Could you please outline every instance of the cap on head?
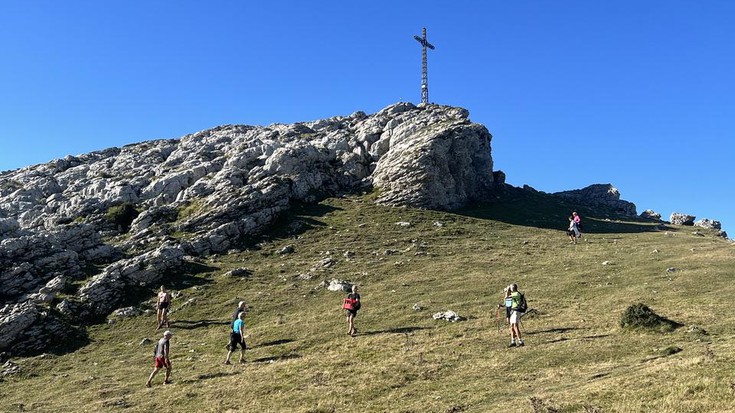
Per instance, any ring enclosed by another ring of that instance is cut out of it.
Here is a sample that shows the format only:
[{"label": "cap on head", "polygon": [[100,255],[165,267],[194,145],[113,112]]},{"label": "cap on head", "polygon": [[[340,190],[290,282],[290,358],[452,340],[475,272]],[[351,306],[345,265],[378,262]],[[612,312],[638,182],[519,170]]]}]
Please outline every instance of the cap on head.
[{"label": "cap on head", "polygon": [[164,337],[170,337],[174,334],[169,330],[167,330],[163,333]]},{"label": "cap on head", "polygon": [[240,308],[244,307],[245,303],[245,301],[241,301],[238,303],[238,307],[242,307]]}]

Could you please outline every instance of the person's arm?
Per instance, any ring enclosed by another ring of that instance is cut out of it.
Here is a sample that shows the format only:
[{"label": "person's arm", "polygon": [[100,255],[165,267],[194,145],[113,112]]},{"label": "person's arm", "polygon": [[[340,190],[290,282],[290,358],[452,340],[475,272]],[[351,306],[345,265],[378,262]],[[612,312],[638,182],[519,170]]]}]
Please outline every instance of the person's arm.
[{"label": "person's arm", "polygon": [[245,341],[244,327],[244,323],[240,323],[239,329],[239,333],[241,338],[241,343],[244,343]]},{"label": "person's arm", "polygon": [[169,362],[169,347],[170,349],[169,341],[166,341],[166,343],[164,347],[164,357],[167,362]]}]

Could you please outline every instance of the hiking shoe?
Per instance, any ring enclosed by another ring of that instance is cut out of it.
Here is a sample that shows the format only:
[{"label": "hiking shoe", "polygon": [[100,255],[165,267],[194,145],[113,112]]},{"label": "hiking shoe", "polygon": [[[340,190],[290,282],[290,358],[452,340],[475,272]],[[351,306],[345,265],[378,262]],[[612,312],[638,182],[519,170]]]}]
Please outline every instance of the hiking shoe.
[{"label": "hiking shoe", "polygon": [[164,385],[168,385],[173,383],[172,382],[171,380],[166,380],[165,382],[164,380]]},{"label": "hiking shoe", "polygon": [[146,382],[146,385],[145,385],[147,388],[151,388],[152,386],[150,382]]},{"label": "hiking shoe", "polygon": [[519,342],[518,345],[519,346],[524,346],[524,343],[523,342]]},{"label": "hiking shoe", "polygon": [[515,347],[516,345],[516,343],[514,342],[513,342],[508,345],[509,349],[511,347]]},{"label": "hiking shoe", "polygon": [[227,365],[231,365],[231,362],[229,361],[225,361],[224,364]]}]

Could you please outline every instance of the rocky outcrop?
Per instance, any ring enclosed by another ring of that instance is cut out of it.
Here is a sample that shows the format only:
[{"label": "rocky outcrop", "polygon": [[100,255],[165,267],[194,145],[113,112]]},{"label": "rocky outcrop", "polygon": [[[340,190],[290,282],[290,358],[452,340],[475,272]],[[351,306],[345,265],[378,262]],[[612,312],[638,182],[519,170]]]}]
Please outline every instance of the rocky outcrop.
[{"label": "rocky outcrop", "polygon": [[693,226],[696,218],[695,216],[686,214],[680,213],[675,212],[670,215],[670,220],[669,220],[671,224]]},{"label": "rocky outcrop", "polygon": [[[381,190],[379,201],[391,205],[406,205],[435,209],[454,209],[487,194],[492,187],[494,177],[490,146],[491,135],[483,125],[469,123],[467,110],[455,108],[442,112],[424,111],[412,118],[412,122],[406,122],[406,114],[399,114],[386,125],[376,144],[379,148],[383,145],[391,149],[384,154],[377,163],[372,179],[375,186]],[[406,110],[399,106],[389,110]]]},{"label": "rocky outcrop", "polygon": [[720,221],[707,219],[708,218],[704,218],[697,221],[692,224],[695,226],[704,228],[708,229],[712,229],[721,230],[721,225]]},{"label": "rocky outcrop", "polygon": [[620,194],[618,190],[610,184],[594,184],[582,189],[553,193],[552,195],[560,197],[579,206],[586,206],[601,209],[617,215],[636,216],[636,207],[633,203],[620,199]]},{"label": "rocky outcrop", "polygon": [[661,219],[661,214],[652,210],[648,209],[646,210],[640,214],[640,217],[644,219],[648,219],[656,221],[660,221]]},{"label": "rocky outcrop", "polygon": [[[246,239],[252,239],[263,233],[294,202],[311,202],[340,193],[374,187],[379,190],[378,202],[390,205],[450,209],[486,197],[503,173],[492,173],[491,136],[484,126],[472,123],[466,110],[447,106],[398,103],[370,116],[362,112],[310,122],[263,126],[225,125],[175,139],[151,141],[58,159],[48,163],[0,173],[0,303],[2,307],[0,351],[16,351],[26,338],[24,328],[43,319],[61,320],[44,324],[59,326],[89,322],[125,305],[128,290],[156,287],[165,274],[181,268],[184,256],[224,253]],[[36,329],[38,343],[45,343],[42,329]],[[60,302],[57,296],[62,289],[68,296]]]}]

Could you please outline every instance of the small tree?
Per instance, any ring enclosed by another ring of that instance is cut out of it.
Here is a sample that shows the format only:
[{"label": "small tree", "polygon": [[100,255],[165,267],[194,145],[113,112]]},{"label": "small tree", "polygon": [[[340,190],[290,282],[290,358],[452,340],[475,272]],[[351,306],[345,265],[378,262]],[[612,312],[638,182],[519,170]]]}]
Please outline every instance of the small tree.
[{"label": "small tree", "polygon": [[117,226],[122,232],[127,232],[130,228],[130,226],[134,219],[139,215],[139,211],[135,208],[133,204],[127,202],[116,206],[110,207],[106,213],[106,219]]}]

